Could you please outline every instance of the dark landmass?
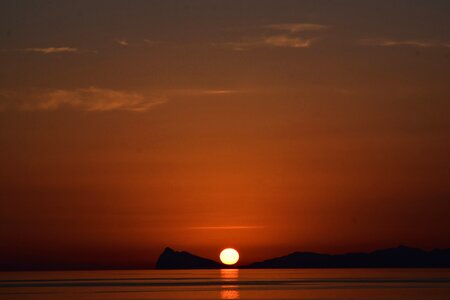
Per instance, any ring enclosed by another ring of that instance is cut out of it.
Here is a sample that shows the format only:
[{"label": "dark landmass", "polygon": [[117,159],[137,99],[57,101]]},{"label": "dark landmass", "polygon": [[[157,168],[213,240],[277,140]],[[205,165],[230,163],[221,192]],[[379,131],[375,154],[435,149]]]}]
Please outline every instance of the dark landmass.
[{"label": "dark landmass", "polygon": [[159,257],[156,265],[156,269],[218,269],[223,267],[223,265],[213,260],[208,259],[197,256],[184,251],[176,251],[168,247],[167,246]]},{"label": "dark landmass", "polygon": [[[239,268],[347,268],[446,268],[450,267],[450,249],[426,251],[420,249],[403,246],[398,246],[400,247],[378,250],[368,253],[353,253],[333,255],[310,252],[295,252],[288,255],[246,265]],[[170,248],[166,248],[160,256],[156,265],[156,269],[214,269],[227,267],[220,263],[191,254],[187,252],[181,252],[175,251]]]},{"label": "dark landmass", "polygon": [[334,255],[309,252],[295,252],[285,256],[254,263],[244,267],[246,268],[441,268],[450,267],[450,249],[441,250],[437,249],[430,251],[425,251],[420,249],[403,246],[398,246],[400,247],[373,251],[369,253],[353,253]]},{"label": "dark landmass", "polygon": [[[356,253],[340,254],[334,255],[310,252],[295,252],[288,255],[250,264],[245,266],[239,266],[239,268],[327,268],[450,268],[450,249],[437,249],[430,251],[424,251],[420,249],[403,246],[399,247],[374,251],[369,253]],[[148,269],[153,266],[139,262],[118,263],[114,264],[102,262],[85,264],[77,262],[45,261],[24,260],[19,262],[4,263],[0,264],[0,271],[38,271],[77,270],[113,270],[136,269]],[[156,264],[156,269],[209,269],[236,268],[227,266],[213,260],[194,255],[184,251],[176,251],[170,248],[166,248],[160,256]]]}]

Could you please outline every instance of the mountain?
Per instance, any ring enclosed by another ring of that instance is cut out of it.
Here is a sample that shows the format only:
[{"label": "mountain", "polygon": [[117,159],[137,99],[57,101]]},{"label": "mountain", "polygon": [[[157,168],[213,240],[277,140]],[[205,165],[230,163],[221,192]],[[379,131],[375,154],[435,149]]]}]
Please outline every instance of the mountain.
[{"label": "mountain", "polygon": [[424,250],[403,246],[375,251],[370,253],[352,253],[335,255],[306,252],[295,252],[288,255],[259,262],[253,263],[244,268],[391,268],[438,267],[450,267],[450,249],[442,250],[422,251]]},{"label": "mountain", "polygon": [[159,257],[156,264],[156,269],[218,269],[223,266],[219,263],[212,260],[200,257],[184,251],[176,251],[168,247],[166,247]]},{"label": "mountain", "polygon": [[[295,252],[288,255],[250,264],[240,268],[344,268],[432,268],[446,268],[450,267],[450,249],[437,249],[430,251],[425,251],[420,249],[404,246],[400,246],[395,248],[377,250],[369,253],[353,253],[333,255],[310,252]],[[216,269],[225,268],[227,267],[215,261],[197,256],[184,251],[175,251],[168,247],[161,253],[156,265],[156,269]]]}]

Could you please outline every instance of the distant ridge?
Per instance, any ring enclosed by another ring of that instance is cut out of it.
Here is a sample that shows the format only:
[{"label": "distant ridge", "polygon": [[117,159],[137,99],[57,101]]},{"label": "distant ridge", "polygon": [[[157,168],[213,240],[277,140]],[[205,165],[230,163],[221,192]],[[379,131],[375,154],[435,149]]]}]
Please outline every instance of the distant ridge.
[{"label": "distant ridge", "polygon": [[309,252],[295,252],[288,255],[250,264],[244,268],[425,268],[423,267],[437,268],[450,267],[450,249],[441,250],[437,249],[428,252],[420,249],[403,246],[398,246],[400,247],[378,250],[368,253],[352,253],[336,255],[324,254]]},{"label": "distant ridge", "polygon": [[222,265],[216,261],[200,257],[184,251],[176,251],[168,247],[166,247],[159,257],[156,264],[156,269],[218,269],[222,267]]},{"label": "distant ridge", "polygon": [[[257,262],[239,268],[344,268],[450,268],[450,249],[437,249],[430,251],[426,251],[416,248],[404,246],[400,246],[395,248],[377,250],[369,253],[351,253],[334,255],[310,252],[295,252],[285,256],[269,259],[261,262]],[[227,267],[215,261],[200,257],[184,251],[176,251],[168,247],[161,254],[156,265],[156,269],[218,269]]]}]

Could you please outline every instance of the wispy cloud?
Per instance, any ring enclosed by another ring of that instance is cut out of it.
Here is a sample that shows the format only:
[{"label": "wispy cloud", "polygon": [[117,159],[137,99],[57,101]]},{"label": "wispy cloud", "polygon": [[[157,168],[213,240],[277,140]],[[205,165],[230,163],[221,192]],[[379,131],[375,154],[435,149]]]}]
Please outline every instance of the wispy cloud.
[{"label": "wispy cloud", "polygon": [[20,51],[29,52],[35,52],[45,54],[63,53],[78,52],[79,52],[79,49],[71,47],[49,47],[45,48],[30,48],[20,49]]},{"label": "wispy cloud", "polygon": [[62,109],[69,109],[92,112],[120,111],[143,112],[147,111],[157,105],[168,101],[163,97],[155,97],[145,96],[136,92],[122,91],[92,87],[87,88],[71,89],[73,90],[63,89],[40,91],[35,90],[26,92],[0,92],[0,101],[5,111],[6,108],[27,111],[54,111]]},{"label": "wispy cloud", "polygon": [[205,95],[203,96],[212,95],[228,95],[233,94],[240,93],[244,92],[242,90],[230,89],[174,89],[167,92],[167,94],[169,94],[173,96],[200,96]]},{"label": "wispy cloud", "polygon": [[282,47],[303,48],[307,48],[311,46],[313,41],[318,39],[316,38],[311,38],[307,39],[298,37],[294,37],[285,35],[280,35],[276,36],[271,36],[264,39],[264,43],[267,45],[274,47]]},{"label": "wispy cloud", "polygon": [[35,89],[23,91],[7,90],[0,90],[0,111],[10,110],[29,111],[45,111],[74,110],[92,112],[124,111],[135,112],[144,112],[153,108],[158,105],[166,103],[171,99],[178,99],[191,96],[224,96],[243,92],[239,90],[227,89],[174,89],[162,90],[150,93],[141,93],[130,91],[117,90],[94,87],[87,88],[67,89]]},{"label": "wispy cloud", "polygon": [[244,41],[224,43],[224,45],[237,51],[243,51],[248,50],[254,48],[308,48],[312,46],[313,42],[317,41],[319,38],[305,38],[286,35],[273,35],[271,36],[263,37],[256,39],[242,40]]},{"label": "wispy cloud", "polygon": [[237,51],[243,51],[255,48],[309,48],[312,44],[318,38],[303,39],[305,38],[286,36],[288,35],[275,35],[273,36],[265,37],[260,39],[226,43],[225,46],[229,47]]},{"label": "wispy cloud", "polygon": [[185,229],[190,230],[246,230],[259,229],[263,229],[266,227],[264,226],[263,226],[243,225],[239,225],[235,226],[204,226],[192,227],[188,227]]},{"label": "wispy cloud", "polygon": [[128,40],[124,39],[119,39],[115,40],[116,43],[122,46],[128,46],[129,44]]},{"label": "wispy cloud", "polygon": [[255,36],[242,39],[239,41],[225,43],[221,44],[234,50],[239,51],[248,50],[254,48],[308,48],[312,46],[314,42],[318,41],[320,39],[317,35],[312,33],[329,29],[330,27],[326,25],[309,23],[286,23],[282,24],[272,24],[263,26],[259,29],[263,32],[259,36]]},{"label": "wispy cloud", "polygon": [[379,38],[368,38],[359,40],[360,44],[372,46],[391,47],[405,46],[408,47],[426,48],[435,47],[450,47],[450,43],[431,41],[411,39],[401,39]]},{"label": "wispy cloud", "polygon": [[94,53],[94,54],[99,53],[95,50],[89,50],[81,49],[73,47],[63,46],[65,47],[30,47],[26,48],[8,49],[0,49],[0,52],[15,52],[30,53],[34,53],[46,55],[59,54],[73,54]]},{"label": "wispy cloud", "polygon": [[313,31],[326,30],[330,28],[329,26],[320,24],[308,23],[285,23],[283,24],[273,24],[265,26],[266,28],[284,31],[287,31],[291,33],[295,33],[309,31]]}]

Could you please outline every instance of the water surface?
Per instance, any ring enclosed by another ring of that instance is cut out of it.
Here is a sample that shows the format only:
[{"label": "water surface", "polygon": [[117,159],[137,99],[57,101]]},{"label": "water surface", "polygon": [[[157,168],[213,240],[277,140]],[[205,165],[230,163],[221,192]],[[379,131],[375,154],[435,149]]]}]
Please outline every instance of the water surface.
[{"label": "water surface", "polygon": [[404,300],[425,299],[429,300],[450,299],[450,269],[297,269],[247,270],[226,269],[222,270],[182,270],[96,271],[44,272],[18,272],[0,273],[0,299],[30,299],[34,300],[51,299],[89,299],[93,300],[106,299],[268,299],[314,299],[318,300],[363,299]]}]

